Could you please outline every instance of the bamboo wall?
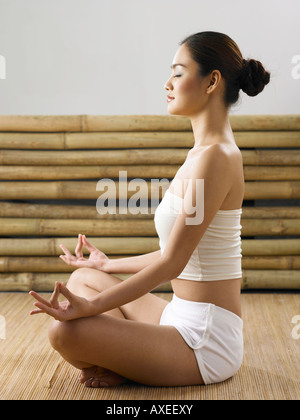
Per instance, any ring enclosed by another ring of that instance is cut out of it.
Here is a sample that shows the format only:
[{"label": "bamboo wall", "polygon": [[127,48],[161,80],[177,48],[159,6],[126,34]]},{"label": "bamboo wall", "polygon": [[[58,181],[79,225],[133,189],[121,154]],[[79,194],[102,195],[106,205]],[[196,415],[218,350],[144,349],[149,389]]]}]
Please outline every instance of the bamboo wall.
[{"label": "bamboo wall", "polygon": [[[78,233],[86,234],[92,243],[112,258],[148,253],[159,249],[153,218],[155,212],[149,208],[149,199],[155,197],[160,200],[163,194],[162,190],[151,183],[151,179],[163,179],[170,182],[194,143],[189,120],[183,117],[163,116],[84,116],[0,116],[0,291],[52,290],[55,280],[66,281],[73,269],[65,265],[58,257],[61,253],[60,242],[74,251]],[[231,122],[237,144],[241,150],[244,164],[245,190],[242,219],[242,262],[243,274],[242,289],[300,289],[300,115],[250,116],[231,116]],[[143,214],[99,214],[96,209],[96,200],[103,193],[96,190],[97,181],[106,178],[116,181],[118,203],[126,204],[135,191],[127,191],[127,183],[119,179],[119,171],[127,171],[127,182],[137,178],[145,181],[143,196]],[[169,283],[159,290],[171,290]],[[121,278],[129,276],[120,273]]]}]

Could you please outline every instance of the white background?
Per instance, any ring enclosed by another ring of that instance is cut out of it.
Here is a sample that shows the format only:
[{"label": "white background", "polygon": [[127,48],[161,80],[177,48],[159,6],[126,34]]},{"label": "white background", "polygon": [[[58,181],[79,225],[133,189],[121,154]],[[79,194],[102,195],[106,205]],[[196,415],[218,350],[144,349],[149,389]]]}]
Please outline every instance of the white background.
[{"label": "white background", "polygon": [[300,56],[300,0],[215,0],[211,1],[193,0],[0,0],[0,54],[6,59],[6,79],[0,79],[0,114],[168,114],[164,84],[170,73],[170,64],[181,40],[192,33],[208,30],[224,32],[236,41],[245,57],[261,60],[272,75],[271,82],[259,96],[251,98],[242,93],[240,102],[230,112],[237,114],[287,114],[300,112],[300,65],[298,71],[292,61],[293,57]]}]

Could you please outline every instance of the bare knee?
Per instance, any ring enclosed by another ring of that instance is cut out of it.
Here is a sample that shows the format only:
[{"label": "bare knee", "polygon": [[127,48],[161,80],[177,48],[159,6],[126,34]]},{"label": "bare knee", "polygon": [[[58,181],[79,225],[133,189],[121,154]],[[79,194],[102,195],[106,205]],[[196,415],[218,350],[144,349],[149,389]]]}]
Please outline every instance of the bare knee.
[{"label": "bare knee", "polygon": [[72,332],[71,322],[67,321],[68,322],[62,322],[55,320],[50,326],[48,333],[49,340],[52,347],[59,352],[65,349],[70,346],[74,345],[74,328]]},{"label": "bare knee", "polygon": [[93,269],[87,268],[79,268],[72,272],[72,273],[67,283],[67,287],[74,293],[81,294],[83,288],[87,287],[89,278],[93,275]]},{"label": "bare knee", "polygon": [[68,285],[70,283],[78,283],[82,284],[89,275],[91,275],[91,271],[93,271],[92,269],[88,268],[79,268],[75,270],[74,270],[71,275],[68,281]]},{"label": "bare knee", "polygon": [[71,275],[67,284],[68,287],[73,293],[87,297],[90,297],[95,292],[99,293],[112,286],[117,284],[123,281],[117,277],[107,273],[91,268],[79,268],[74,271]]}]

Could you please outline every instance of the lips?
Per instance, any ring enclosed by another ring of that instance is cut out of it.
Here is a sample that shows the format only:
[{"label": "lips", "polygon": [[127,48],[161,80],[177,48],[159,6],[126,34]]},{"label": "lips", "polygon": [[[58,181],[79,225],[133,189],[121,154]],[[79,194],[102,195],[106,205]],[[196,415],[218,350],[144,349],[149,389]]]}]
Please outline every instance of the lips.
[{"label": "lips", "polygon": [[175,99],[175,98],[168,95],[167,98],[167,102],[170,102]]}]

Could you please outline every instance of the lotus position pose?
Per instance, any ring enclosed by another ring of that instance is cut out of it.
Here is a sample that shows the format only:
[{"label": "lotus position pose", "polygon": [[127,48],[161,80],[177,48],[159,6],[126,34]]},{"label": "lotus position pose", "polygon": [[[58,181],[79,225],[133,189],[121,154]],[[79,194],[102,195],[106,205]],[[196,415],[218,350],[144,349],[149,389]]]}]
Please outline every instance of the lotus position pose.
[{"label": "lotus position pose", "polygon": [[[257,95],[269,81],[270,75],[259,61],[244,59],[236,43],[226,35],[215,32],[202,32],[190,36],[181,43],[171,66],[172,72],[165,85],[169,114],[189,117],[194,135],[194,143],[156,210],[154,221],[159,238],[160,250],[130,258],[110,259],[80,234],[74,256],[62,245],[64,262],[77,268],[71,275],[66,286],[57,282],[49,302],[33,291],[29,293],[37,300],[31,314],[45,313],[55,318],[49,330],[50,343],[66,361],[82,371],[80,381],[89,387],[114,386],[128,380],[152,386],[179,386],[217,383],[232,377],[241,366],[243,354],[243,322],[241,318],[240,292],[242,275],[241,264],[241,227],[240,222],[244,192],[243,161],[229,122],[229,108],[238,100],[240,88],[251,97]],[[173,298],[170,303],[150,293],[156,287],[170,280],[173,290]],[[132,273],[129,278],[122,281],[114,273]],[[83,245],[91,253],[88,259],[83,258]],[[67,300],[57,301],[61,293]]]}]

